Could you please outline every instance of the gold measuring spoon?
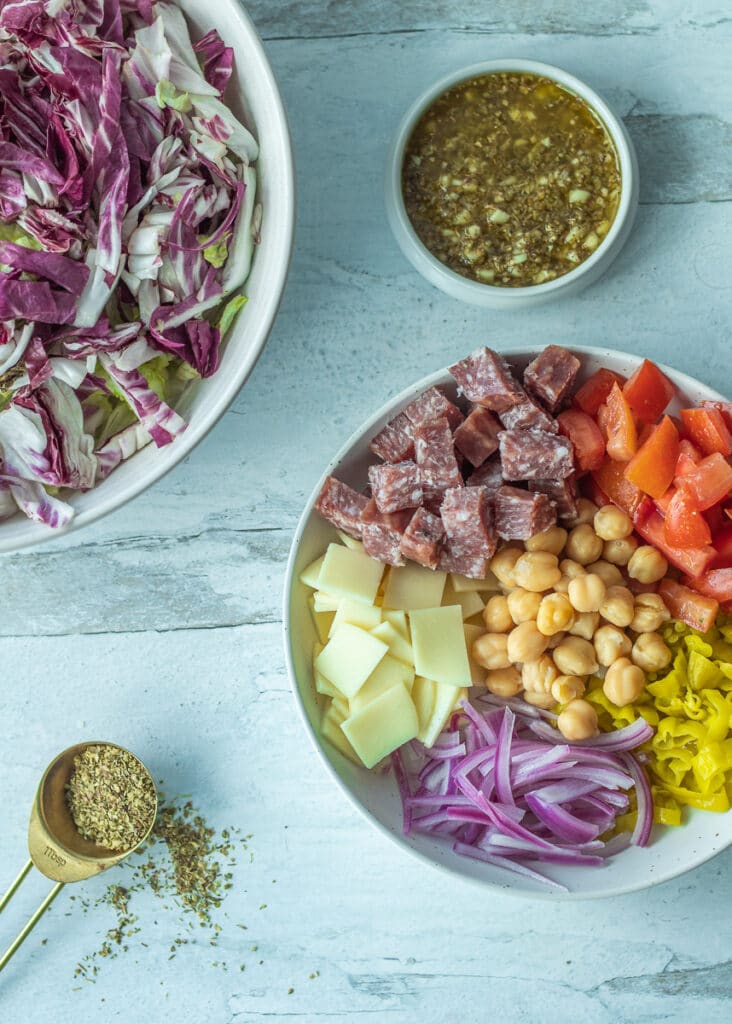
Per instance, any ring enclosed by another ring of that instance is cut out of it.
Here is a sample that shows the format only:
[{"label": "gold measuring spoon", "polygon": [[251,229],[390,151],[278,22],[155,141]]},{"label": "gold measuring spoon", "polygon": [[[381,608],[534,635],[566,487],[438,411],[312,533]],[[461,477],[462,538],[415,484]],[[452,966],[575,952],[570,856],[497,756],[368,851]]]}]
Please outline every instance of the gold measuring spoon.
[{"label": "gold measuring spoon", "polygon": [[[157,812],[157,797],[147,830],[143,836],[134,846],[122,851],[112,851],[82,837],[74,823],[66,800],[66,787],[74,771],[74,759],[88,748],[98,746],[111,747],[129,753],[117,745],[105,742],[89,742],[75,745],[62,752],[49,765],[40,782],[31,811],[28,834],[29,859],[0,901],[1,913],[34,866],[44,875],[57,883],[4,954],[0,958],[0,972],[33,929],[66,883],[77,882],[98,874],[125,859],[147,840],[153,828]],[[146,767],[136,758],[149,777],[154,789],[154,783]]]}]

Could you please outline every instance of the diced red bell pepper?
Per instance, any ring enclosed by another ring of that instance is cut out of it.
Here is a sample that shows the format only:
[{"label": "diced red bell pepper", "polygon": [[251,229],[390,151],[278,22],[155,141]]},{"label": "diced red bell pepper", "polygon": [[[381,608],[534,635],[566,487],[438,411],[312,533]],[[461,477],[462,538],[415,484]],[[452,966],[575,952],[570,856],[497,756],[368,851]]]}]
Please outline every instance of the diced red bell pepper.
[{"label": "diced red bell pepper", "polygon": [[679,456],[679,440],[677,431],[669,416],[664,416],[660,423],[651,429],[650,435],[627,465],[625,472],[626,479],[654,498],[660,498],[665,494],[673,480]]},{"label": "diced red bell pepper", "polygon": [[664,520],[664,538],[667,544],[682,549],[698,548],[711,544],[712,537],[710,528],[704,517],[688,493],[684,488],[679,488],[669,503]]},{"label": "diced red bell pepper", "polygon": [[577,391],[574,396],[573,404],[590,416],[596,416],[598,410],[606,401],[613,384],[618,383],[622,389],[626,379],[619,374],[605,368],[601,368],[592,375]]},{"label": "diced red bell pepper", "polygon": [[686,586],[668,578],[661,581],[658,587],[658,594],[662,598],[673,618],[681,621],[701,632],[707,632],[714,624],[719,608],[719,602],[715,599],[704,596]]},{"label": "diced red bell pepper", "polygon": [[574,447],[576,465],[580,472],[590,471],[596,469],[602,464],[605,454],[605,441],[595,421],[586,413],[578,409],[569,409],[556,416],[560,433],[570,439]]},{"label": "diced red bell pepper", "polygon": [[720,602],[732,602],[732,568],[709,568],[703,573],[686,580],[689,586],[705,596]]},{"label": "diced red bell pepper", "polygon": [[675,547],[667,542],[664,535],[664,520],[652,499],[645,497],[638,507],[634,516],[634,523],[636,531],[646,542],[659,550],[669,562],[693,577],[700,576],[709,565],[715,556],[714,548],[710,546],[683,549]]},{"label": "diced red bell pepper", "polygon": [[607,441],[607,454],[613,459],[624,462],[628,462],[637,451],[637,432],[631,409],[616,382],[611,390],[604,408],[604,412],[598,415],[598,420],[606,433]]},{"label": "diced red bell pepper", "polygon": [[707,407],[703,408],[681,410],[681,416],[685,432],[705,456],[717,452],[724,456],[732,455],[732,433],[728,428],[724,418],[719,409]]},{"label": "diced red bell pepper", "polygon": [[624,473],[626,464],[606,457],[601,466],[591,474],[594,485],[611,501],[632,517],[643,500],[644,496],[640,489],[626,479]]},{"label": "diced red bell pepper", "polygon": [[693,469],[678,479],[678,484],[689,493],[698,509],[702,511],[710,508],[727,497],[732,490],[732,467],[722,455],[717,452],[706,457]]},{"label": "diced red bell pepper", "polygon": [[635,417],[642,423],[655,423],[666,408],[676,392],[676,387],[654,363],[646,359],[623,387],[623,393]]}]

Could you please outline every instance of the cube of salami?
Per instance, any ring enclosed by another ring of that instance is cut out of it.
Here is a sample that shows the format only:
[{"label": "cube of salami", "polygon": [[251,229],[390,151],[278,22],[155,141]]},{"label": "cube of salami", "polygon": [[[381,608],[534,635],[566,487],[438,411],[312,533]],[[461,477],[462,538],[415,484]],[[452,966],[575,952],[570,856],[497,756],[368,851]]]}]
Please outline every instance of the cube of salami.
[{"label": "cube of salami", "polygon": [[551,416],[543,409],[529,396],[525,394],[524,401],[499,414],[501,422],[506,429],[528,429],[535,428],[554,433],[558,433],[558,426]]},{"label": "cube of salami", "polygon": [[529,481],[529,490],[545,493],[556,505],[557,513],[560,518],[573,518],[577,513],[577,486],[574,476],[561,480],[553,480],[541,479]]},{"label": "cube of salami", "polygon": [[574,472],[574,452],[572,443],[565,437],[534,429],[527,430],[505,430],[499,434],[499,443],[503,478],[508,481],[522,481],[536,479],[565,479]]},{"label": "cube of salami", "polygon": [[546,494],[505,485],[498,492],[494,500],[496,530],[499,536],[506,540],[526,540],[556,523],[556,508]]},{"label": "cube of salami", "polygon": [[449,488],[462,486],[463,481],[455,455],[451,429],[448,421],[444,416],[436,420],[421,424],[415,430],[415,454],[426,503]]},{"label": "cube of salami", "polygon": [[486,461],[469,476],[466,482],[467,487],[483,486],[487,488],[490,496],[493,497],[504,483],[501,466],[500,457],[495,456]]},{"label": "cube of salami", "polygon": [[369,444],[371,451],[388,463],[396,463],[414,458],[414,426],[404,413],[400,413],[385,425]]},{"label": "cube of salami", "polygon": [[423,492],[417,464],[411,460],[397,463],[370,466],[368,472],[372,495],[380,512],[389,513],[408,508],[413,509],[422,504]]},{"label": "cube of salami", "polygon": [[571,352],[561,346],[551,345],[545,348],[527,367],[524,373],[524,383],[526,390],[539,399],[552,414],[557,413],[571,394],[581,363]]},{"label": "cube of salami", "polygon": [[315,503],[315,509],[324,518],[339,530],[353,537],[360,538],[362,533],[361,516],[368,503],[368,498],[333,477],[329,476],[326,480]]},{"label": "cube of salami", "polygon": [[488,565],[495,551],[497,539],[494,525],[490,494],[485,487],[463,487],[446,490],[441,509],[441,516],[447,538],[445,562],[458,567],[449,570],[474,578],[484,579],[487,575]]},{"label": "cube of salami", "polygon": [[478,467],[499,448],[497,436],[501,428],[497,418],[488,410],[477,405],[469,414],[464,421],[454,432],[454,443],[456,447],[474,467]]},{"label": "cube of salami", "polygon": [[513,376],[509,367],[499,354],[485,347],[477,349],[465,359],[450,367],[449,370],[464,395],[472,402],[499,413],[520,403],[525,397],[524,390]]},{"label": "cube of salami", "polygon": [[452,430],[459,426],[464,417],[460,409],[446,397],[444,393],[437,387],[433,386],[429,388],[409,404],[404,410],[404,414],[415,427],[442,417],[446,418]]},{"label": "cube of salami", "polygon": [[390,565],[404,565],[404,560],[399,550],[403,535],[414,513],[413,509],[400,511],[393,513],[380,513],[373,498],[367,504],[361,516],[361,536],[365,552],[373,558]]},{"label": "cube of salami", "polygon": [[438,569],[440,562],[440,556],[445,540],[445,531],[440,517],[428,511],[424,508],[418,508],[414,514],[402,537],[400,545],[400,555],[431,569]]}]

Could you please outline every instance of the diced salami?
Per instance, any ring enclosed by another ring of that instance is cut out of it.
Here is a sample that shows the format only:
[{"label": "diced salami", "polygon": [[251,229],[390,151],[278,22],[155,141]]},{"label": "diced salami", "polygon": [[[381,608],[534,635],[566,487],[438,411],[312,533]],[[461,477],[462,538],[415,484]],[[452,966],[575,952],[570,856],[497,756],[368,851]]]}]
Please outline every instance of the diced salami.
[{"label": "diced salami", "polygon": [[497,539],[494,527],[490,493],[483,487],[461,488],[446,490],[441,511],[442,522],[447,536],[448,557],[454,562],[460,562],[462,568],[458,571],[477,578],[485,578],[490,560],[495,552]]},{"label": "diced salami", "polygon": [[506,429],[529,429],[534,428],[554,433],[558,432],[557,423],[529,396],[525,394],[524,401],[499,414],[501,422]]},{"label": "diced salami", "polygon": [[459,544],[452,541],[448,538],[441,552],[439,567],[442,571],[458,574],[475,579],[487,579],[491,560],[480,554],[473,554],[460,548]]},{"label": "diced salami", "polygon": [[385,563],[398,566],[405,564],[400,552],[401,539],[414,513],[413,509],[400,511],[393,513],[380,513],[373,497],[365,507],[361,517],[361,535],[365,552],[372,557]]},{"label": "diced salami", "polygon": [[556,504],[558,517],[563,518],[573,518],[577,512],[577,486],[574,476],[561,480],[555,480],[541,479],[530,481],[529,486],[530,490],[544,493]]},{"label": "diced salami", "polygon": [[368,474],[372,495],[380,512],[389,513],[409,508],[413,509],[422,504],[423,492],[417,464],[411,460],[398,463],[369,466]]},{"label": "diced salami", "polygon": [[574,472],[574,453],[572,443],[565,437],[534,429],[528,430],[505,430],[498,435],[503,476],[508,481],[522,481],[536,479],[565,479]]},{"label": "diced salami", "polygon": [[369,447],[375,454],[388,463],[396,463],[414,458],[414,426],[403,412],[388,422],[385,426],[371,441]]},{"label": "diced salami", "polygon": [[476,349],[469,357],[448,368],[462,393],[472,402],[499,413],[521,402],[525,397],[524,390],[513,376],[507,364],[498,353],[485,347]]},{"label": "diced salami", "polygon": [[497,418],[488,410],[477,405],[469,414],[464,421],[454,432],[453,439],[456,447],[474,467],[478,467],[491,455],[498,449],[497,435],[501,428]]},{"label": "diced salami", "polygon": [[439,388],[434,386],[429,388],[409,404],[404,410],[404,414],[415,427],[443,417],[447,419],[452,431],[461,424],[464,418],[463,414],[459,408],[447,398]]},{"label": "diced salami", "polygon": [[487,488],[491,497],[493,497],[504,483],[501,467],[500,457],[496,456],[491,458],[476,469],[466,481],[467,487],[483,486]]},{"label": "diced salami", "polygon": [[530,491],[510,486],[503,486],[498,492],[494,500],[496,530],[499,536],[506,540],[525,540],[550,527],[556,523],[556,510],[554,505],[544,493]]},{"label": "diced salami", "polygon": [[554,414],[561,408],[573,388],[580,366],[579,360],[565,348],[555,345],[549,345],[527,366],[524,375],[524,383],[526,390],[536,397]]},{"label": "diced salami", "polygon": [[440,556],[445,540],[445,531],[440,517],[428,511],[424,508],[418,508],[414,514],[401,539],[400,548],[401,555],[431,569],[438,569],[440,562]]},{"label": "diced salami", "polygon": [[359,538],[362,534],[361,516],[368,503],[368,499],[351,488],[330,475],[326,480],[316,501],[315,508],[320,515],[338,529],[351,536]]},{"label": "diced salami", "polygon": [[415,454],[425,498],[425,504],[429,505],[429,501],[449,488],[462,486],[463,482],[459,467],[455,456],[451,430],[448,421],[444,416],[436,420],[422,424],[415,429]]}]

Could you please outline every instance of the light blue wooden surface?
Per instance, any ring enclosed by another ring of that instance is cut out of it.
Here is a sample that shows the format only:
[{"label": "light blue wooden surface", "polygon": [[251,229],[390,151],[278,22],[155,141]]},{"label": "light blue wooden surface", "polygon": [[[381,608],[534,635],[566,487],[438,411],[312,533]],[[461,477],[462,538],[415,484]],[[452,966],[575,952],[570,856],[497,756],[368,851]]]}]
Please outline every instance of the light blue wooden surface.
[{"label": "light blue wooden surface", "polygon": [[[56,751],[83,737],[109,737],[139,752],[172,792],[189,792],[219,828],[234,823],[252,835],[253,861],[239,861],[219,950],[191,943],[169,961],[172,922],[142,893],[136,906],[147,925],[128,953],[103,965],[94,986],[73,980],[73,966],[114,923],[110,911],[79,915],[62,895],[50,917],[0,980],[0,1019],[8,1024],[39,1021],[248,1022],[263,1019],[440,1023],[447,1020],[606,1024],[664,1021],[722,1023],[732,1016],[732,851],[688,875],[642,894],[590,904],[548,905],[480,892],[413,862],[381,840],[342,799],[311,751],[290,698],[280,642],[280,587],[290,536],[306,496],[334,449],[386,397],[476,345],[559,342],[615,345],[671,363],[728,393],[732,318],[732,124],[731,21],[726,3],[672,0],[537,3],[530,0],[283,2],[250,4],[280,81],[292,121],[300,187],[297,248],[282,312],[264,356],[234,407],[197,451],[152,491],[98,525],[41,549],[5,558],[2,617],[3,826],[0,835],[0,889],[22,863],[28,809],[39,773]],[[387,229],[382,200],[382,172],[387,143],[405,107],[431,80],[463,64],[509,54],[557,63],[589,81],[615,105],[632,132],[641,161],[641,207],[632,240],[607,277],[583,295],[533,311],[507,315],[463,307],[427,286],[402,258]],[[46,890],[38,877],[0,918],[0,947]],[[230,962],[228,973],[211,967],[213,958]]]}]

